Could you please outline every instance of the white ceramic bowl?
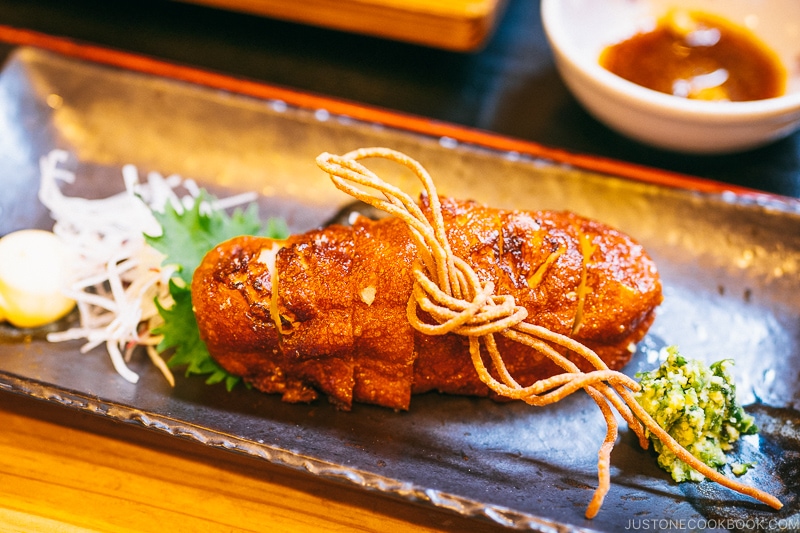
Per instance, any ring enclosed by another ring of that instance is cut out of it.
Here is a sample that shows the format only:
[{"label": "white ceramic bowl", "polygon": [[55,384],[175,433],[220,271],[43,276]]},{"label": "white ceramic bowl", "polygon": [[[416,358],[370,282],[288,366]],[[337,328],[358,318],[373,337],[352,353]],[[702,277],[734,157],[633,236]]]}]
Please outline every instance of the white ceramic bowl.
[{"label": "white ceramic bowl", "polygon": [[[566,85],[587,110],[598,119],[622,134],[647,144],[674,151],[705,154],[733,152],[757,147],[787,136],[800,127],[800,0],[542,0],[541,9],[544,28],[554,54],[556,65]],[[684,8],[721,16],[733,23],[747,27],[778,55],[788,71],[787,93],[783,96],[757,101],[731,102],[690,100],[644,88],[615,75],[600,66],[599,55],[606,46],[623,40],[644,29],[650,28],[671,8]]]}]

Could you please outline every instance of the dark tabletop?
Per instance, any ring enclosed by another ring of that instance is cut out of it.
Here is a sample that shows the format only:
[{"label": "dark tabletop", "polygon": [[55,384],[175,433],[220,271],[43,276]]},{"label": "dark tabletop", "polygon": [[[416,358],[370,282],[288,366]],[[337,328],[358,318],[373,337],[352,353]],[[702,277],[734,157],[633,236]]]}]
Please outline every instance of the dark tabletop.
[{"label": "dark tabletop", "polygon": [[721,156],[690,156],[652,149],[618,135],[589,116],[569,93],[557,73],[541,25],[538,0],[510,0],[496,31],[483,48],[475,53],[451,52],[162,0],[0,0],[0,24],[30,29],[268,83],[485,130],[575,152],[619,159],[800,198],[800,133],[766,147],[743,153]]}]

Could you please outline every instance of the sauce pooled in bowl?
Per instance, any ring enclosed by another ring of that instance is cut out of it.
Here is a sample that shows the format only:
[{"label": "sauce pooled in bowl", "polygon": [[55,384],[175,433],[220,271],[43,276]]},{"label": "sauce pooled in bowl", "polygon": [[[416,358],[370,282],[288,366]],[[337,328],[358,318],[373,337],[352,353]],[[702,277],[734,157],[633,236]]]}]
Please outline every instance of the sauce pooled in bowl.
[{"label": "sauce pooled in bowl", "polygon": [[689,99],[739,101],[760,100],[780,96],[785,92],[786,72],[778,57],[746,29],[738,27],[720,18],[700,13],[675,10],[661,19],[652,31],[639,33],[624,41],[605,48],[600,56],[600,65],[624,79],[653,90]]}]

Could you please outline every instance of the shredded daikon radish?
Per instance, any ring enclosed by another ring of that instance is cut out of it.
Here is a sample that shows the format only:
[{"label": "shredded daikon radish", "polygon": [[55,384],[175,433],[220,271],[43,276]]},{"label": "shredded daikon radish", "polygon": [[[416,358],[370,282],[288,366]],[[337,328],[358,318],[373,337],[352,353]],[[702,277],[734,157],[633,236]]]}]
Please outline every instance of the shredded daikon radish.
[{"label": "shredded daikon radish", "polygon": [[[156,236],[161,234],[161,228],[152,211],[162,212],[168,203],[179,213],[192,207],[201,190],[194,181],[172,175],[165,177],[156,172],[148,173],[146,181],[141,182],[138,169],[133,165],[124,165],[122,172],[125,191],[106,198],[92,199],[65,196],[61,190],[61,183],[74,183],[77,175],[62,167],[70,155],[62,150],[55,150],[41,158],[39,199],[49,210],[54,222],[53,232],[77,253],[79,263],[75,269],[77,276],[66,295],[76,301],[79,314],[79,325],[68,330],[49,334],[47,338],[52,342],[85,339],[80,351],[84,353],[104,344],[115,369],[128,382],[137,383],[139,376],[127,366],[135,347],[141,346],[170,384],[174,386],[174,377],[155,347],[161,339],[150,332],[162,322],[155,303],[156,298],[168,308],[171,304],[167,283],[176,270],[162,264],[164,256],[145,242],[144,234]],[[245,193],[200,206],[202,211],[232,207],[256,200],[255,194]]]}]

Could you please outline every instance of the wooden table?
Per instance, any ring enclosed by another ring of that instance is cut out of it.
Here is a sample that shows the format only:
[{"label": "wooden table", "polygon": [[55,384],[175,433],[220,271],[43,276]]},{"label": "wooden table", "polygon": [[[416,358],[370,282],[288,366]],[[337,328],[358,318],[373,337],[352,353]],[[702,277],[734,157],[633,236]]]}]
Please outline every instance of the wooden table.
[{"label": "wooden table", "polygon": [[89,531],[128,532],[287,532],[352,531],[385,533],[389,531],[442,532],[456,531],[487,532],[502,530],[498,525],[468,520],[456,514],[360,491],[225,452],[210,452],[194,444],[106,420],[9,393],[0,393],[0,532],[80,533]]}]

